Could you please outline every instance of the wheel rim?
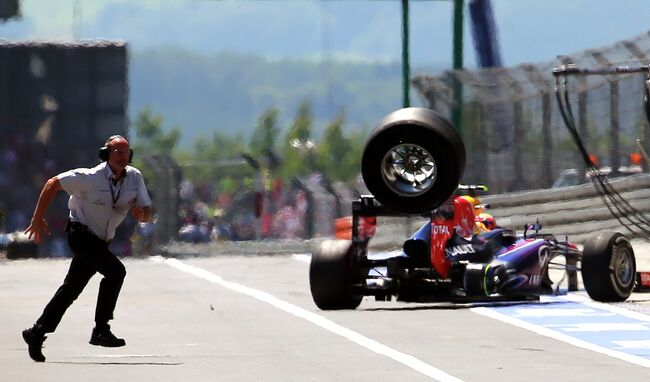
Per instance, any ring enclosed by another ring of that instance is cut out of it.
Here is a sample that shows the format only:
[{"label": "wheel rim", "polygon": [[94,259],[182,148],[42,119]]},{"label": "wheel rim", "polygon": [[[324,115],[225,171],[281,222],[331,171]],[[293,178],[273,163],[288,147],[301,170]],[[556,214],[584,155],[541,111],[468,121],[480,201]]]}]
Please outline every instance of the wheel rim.
[{"label": "wheel rim", "polygon": [[634,269],[632,255],[628,249],[620,247],[614,250],[613,257],[614,275],[617,280],[621,285],[626,287],[631,285],[634,280]]},{"label": "wheel rim", "polygon": [[420,195],[426,192],[432,187],[435,182],[437,174],[437,166],[431,154],[421,146],[409,143],[397,145],[387,152],[382,161],[382,175],[388,187],[394,192],[402,196],[406,196],[411,197]]}]

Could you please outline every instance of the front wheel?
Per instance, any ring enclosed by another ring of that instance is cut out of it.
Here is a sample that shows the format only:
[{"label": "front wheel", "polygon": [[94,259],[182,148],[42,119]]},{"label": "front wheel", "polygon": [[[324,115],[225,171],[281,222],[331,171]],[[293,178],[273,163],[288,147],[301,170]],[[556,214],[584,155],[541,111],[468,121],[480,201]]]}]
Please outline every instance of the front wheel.
[{"label": "front wheel", "polygon": [[359,277],[358,272],[353,265],[352,252],[352,242],[347,240],[327,240],[322,242],[312,254],[309,273],[311,294],[316,305],[321,309],[326,310],[355,309],[361,304],[362,296],[354,293],[353,285]]},{"label": "front wheel", "polygon": [[590,238],[585,244],[582,257],[582,276],[586,291],[593,300],[605,302],[618,302],[625,301],[630,295],[634,287],[636,270],[635,256],[630,242],[622,233],[607,231]]}]

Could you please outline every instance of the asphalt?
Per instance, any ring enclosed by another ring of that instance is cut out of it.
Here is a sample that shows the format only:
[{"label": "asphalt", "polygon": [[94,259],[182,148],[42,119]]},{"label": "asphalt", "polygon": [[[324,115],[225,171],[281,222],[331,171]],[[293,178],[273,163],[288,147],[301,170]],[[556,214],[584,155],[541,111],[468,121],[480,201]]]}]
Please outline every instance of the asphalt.
[{"label": "asphalt", "polygon": [[[0,262],[0,311],[4,314],[0,328],[0,380],[5,381],[170,381],[351,381],[477,381],[494,380],[516,382],[525,374],[527,381],[574,382],[580,380],[647,380],[647,368],[615,357],[552,338],[478,314],[469,306],[450,304],[416,304],[376,301],[368,296],[355,311],[319,311],[310,296],[307,257],[276,253],[265,256],[231,255],[217,253],[211,256],[185,256],[181,258],[125,258],[127,276],[112,325],[114,332],[127,340],[127,347],[110,349],[88,345],[100,276],[96,276],[68,311],[56,332],[48,336],[44,350],[47,361],[39,365],[30,360],[19,332],[32,323],[61,282],[70,259],[32,259]],[[648,315],[649,303],[638,301],[642,296],[633,295],[630,301],[619,306]],[[561,308],[563,304],[539,305],[520,305],[523,313],[528,309]],[[586,306],[577,310],[596,309]]]}]

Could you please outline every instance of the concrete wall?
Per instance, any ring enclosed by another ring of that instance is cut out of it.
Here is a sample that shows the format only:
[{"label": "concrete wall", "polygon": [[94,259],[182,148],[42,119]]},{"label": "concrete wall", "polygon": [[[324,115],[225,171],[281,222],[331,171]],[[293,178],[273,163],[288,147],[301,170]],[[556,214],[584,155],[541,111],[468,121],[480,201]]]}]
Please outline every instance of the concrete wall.
[{"label": "concrete wall", "polygon": [[[558,189],[551,189],[487,196],[482,200],[490,205],[490,213],[496,218],[498,225],[518,230],[523,230],[524,224],[534,223],[538,218],[543,227],[543,232],[568,235],[571,241],[581,243],[594,233],[603,230],[617,230],[632,238],[641,236],[635,235],[619,223],[606,206],[592,183]],[[642,174],[610,180],[611,185],[636,209],[650,217],[650,175]]]},{"label": "concrete wall", "polygon": [[[522,232],[525,224],[534,223],[539,220],[543,227],[542,232],[568,236],[569,240],[576,243],[583,243],[594,233],[604,230],[616,230],[631,238],[642,237],[633,234],[619,223],[606,207],[600,195],[591,183],[557,189],[547,189],[486,196],[481,199],[490,205],[488,212],[494,216],[500,226]],[[378,222],[377,235],[371,240],[370,247],[376,250],[397,250],[409,236],[428,220],[422,217],[379,217]],[[643,174],[610,180],[611,185],[635,208],[650,217],[650,174]]]}]

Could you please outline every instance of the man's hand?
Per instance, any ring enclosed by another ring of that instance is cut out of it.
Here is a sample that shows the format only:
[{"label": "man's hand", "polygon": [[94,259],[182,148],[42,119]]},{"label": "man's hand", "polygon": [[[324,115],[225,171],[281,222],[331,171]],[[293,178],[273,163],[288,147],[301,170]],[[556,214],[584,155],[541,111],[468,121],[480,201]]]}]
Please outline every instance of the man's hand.
[{"label": "man's hand", "polygon": [[150,207],[143,207],[133,206],[131,209],[131,213],[135,220],[139,222],[148,222],[150,219]]},{"label": "man's hand", "polygon": [[44,232],[49,236],[52,234],[47,223],[44,218],[32,218],[30,225],[26,228],[24,232],[31,241],[33,237],[33,240],[38,244],[42,242],[42,233]]},{"label": "man's hand", "polygon": [[52,234],[46,221],[43,217],[45,215],[45,211],[51,202],[57,192],[63,189],[57,177],[56,176],[49,179],[44,186],[39,197],[36,208],[32,217],[30,225],[26,228],[24,232],[30,240],[33,239],[38,245],[42,240],[42,233],[45,232],[48,236]]}]

